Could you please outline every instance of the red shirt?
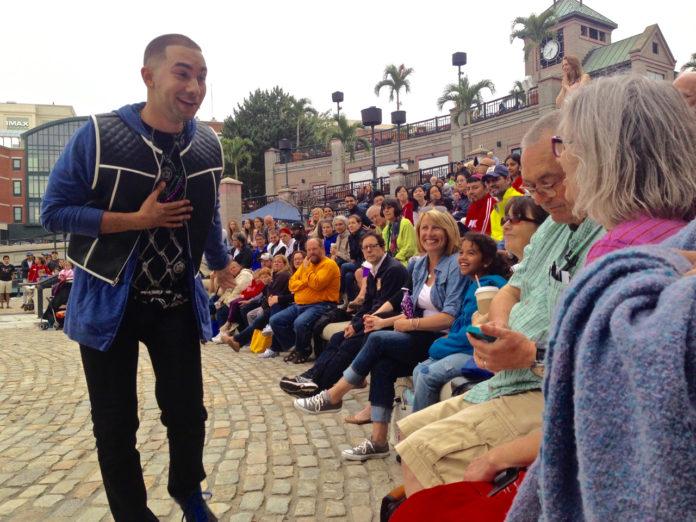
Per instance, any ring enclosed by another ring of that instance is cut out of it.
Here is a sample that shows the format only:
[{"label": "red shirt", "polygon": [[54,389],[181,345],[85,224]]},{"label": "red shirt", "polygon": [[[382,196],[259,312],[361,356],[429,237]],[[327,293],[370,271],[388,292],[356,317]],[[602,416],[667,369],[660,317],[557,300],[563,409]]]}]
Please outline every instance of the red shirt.
[{"label": "red shirt", "polygon": [[497,200],[487,193],[486,196],[471,204],[466,216],[466,222],[465,224],[470,230],[490,235],[491,231],[490,215]]},{"label": "red shirt", "polygon": [[520,174],[513,182],[512,187],[516,189],[520,193],[524,194],[524,192],[522,188],[521,189],[523,182],[521,175]]},{"label": "red shirt", "polygon": [[401,215],[407,219],[413,224],[415,225],[413,218],[413,203],[412,201],[408,201],[402,208],[402,210]]},{"label": "red shirt", "polygon": [[42,277],[50,273],[49,268],[45,265],[40,265],[37,263],[33,263],[28,274],[28,282],[36,282]]}]

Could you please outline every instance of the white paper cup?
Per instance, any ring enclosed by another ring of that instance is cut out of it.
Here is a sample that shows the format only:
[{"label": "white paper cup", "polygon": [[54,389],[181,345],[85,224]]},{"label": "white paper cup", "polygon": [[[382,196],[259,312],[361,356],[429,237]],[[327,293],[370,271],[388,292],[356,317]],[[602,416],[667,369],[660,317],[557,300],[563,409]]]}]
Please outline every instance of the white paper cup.
[{"label": "white paper cup", "polygon": [[484,286],[476,290],[475,295],[479,312],[480,314],[484,315],[489,312],[490,303],[498,292],[500,288],[493,286]]}]

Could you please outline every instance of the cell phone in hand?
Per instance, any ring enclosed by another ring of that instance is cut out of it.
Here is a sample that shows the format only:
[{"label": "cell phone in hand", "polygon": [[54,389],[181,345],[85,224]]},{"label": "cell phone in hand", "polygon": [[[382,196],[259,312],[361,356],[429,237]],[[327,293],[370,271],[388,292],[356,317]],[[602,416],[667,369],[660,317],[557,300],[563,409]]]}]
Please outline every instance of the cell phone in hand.
[{"label": "cell phone in hand", "polygon": [[518,479],[520,471],[527,469],[523,467],[512,467],[501,471],[496,475],[493,482],[494,486],[487,496],[492,497],[512,484]]},{"label": "cell phone in hand", "polygon": [[469,325],[466,331],[470,334],[475,338],[487,342],[493,342],[497,340],[497,338],[493,336],[487,335],[482,332],[478,326]]}]

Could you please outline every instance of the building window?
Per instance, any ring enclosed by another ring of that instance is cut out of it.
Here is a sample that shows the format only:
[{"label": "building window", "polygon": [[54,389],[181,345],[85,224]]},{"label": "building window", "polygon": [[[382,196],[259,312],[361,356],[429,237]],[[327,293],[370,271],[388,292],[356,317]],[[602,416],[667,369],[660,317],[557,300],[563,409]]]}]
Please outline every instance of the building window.
[{"label": "building window", "polygon": [[14,171],[18,171],[21,170],[21,158],[13,158],[12,161],[12,167]]},{"label": "building window", "polygon": [[652,45],[652,50],[654,54],[659,54],[659,49],[658,44],[654,42]]},{"label": "building window", "polygon": [[660,73],[655,72],[648,70],[645,75],[649,78],[657,80],[663,80],[665,79],[665,75]]},{"label": "building window", "polygon": [[521,147],[516,147],[511,149],[510,154],[517,154],[521,155],[522,151]]},{"label": "building window", "polygon": [[29,201],[28,206],[28,211],[27,220],[29,224],[36,225],[40,225],[40,201]]},{"label": "building window", "polygon": [[20,206],[16,206],[14,207],[13,208],[13,217],[14,223],[22,223],[22,207]]},{"label": "building window", "polygon": [[581,26],[581,36],[587,36],[587,30],[588,30],[587,26],[583,26],[585,25]]},{"label": "building window", "polygon": [[22,195],[21,192],[21,180],[13,180],[13,196],[15,197],[19,197]]},{"label": "building window", "polygon": [[606,40],[606,33],[602,31],[600,31],[599,34],[599,40],[603,42],[607,41]]}]

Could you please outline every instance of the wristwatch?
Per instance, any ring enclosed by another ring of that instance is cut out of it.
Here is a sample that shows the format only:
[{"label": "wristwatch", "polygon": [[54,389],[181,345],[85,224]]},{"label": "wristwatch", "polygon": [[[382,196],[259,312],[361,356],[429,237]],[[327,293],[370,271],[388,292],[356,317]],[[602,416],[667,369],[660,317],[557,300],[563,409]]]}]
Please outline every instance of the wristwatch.
[{"label": "wristwatch", "polygon": [[540,377],[544,376],[545,365],[544,361],[546,353],[546,346],[541,346],[537,343],[534,342],[536,349],[535,361],[531,364],[530,369],[536,376]]}]

